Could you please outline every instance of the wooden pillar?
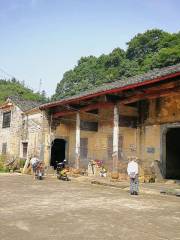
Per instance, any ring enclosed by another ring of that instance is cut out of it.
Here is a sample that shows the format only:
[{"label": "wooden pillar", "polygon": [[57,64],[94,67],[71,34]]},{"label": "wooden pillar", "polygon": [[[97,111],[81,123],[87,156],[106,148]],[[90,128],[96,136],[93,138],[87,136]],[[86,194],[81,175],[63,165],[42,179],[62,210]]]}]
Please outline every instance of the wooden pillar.
[{"label": "wooden pillar", "polygon": [[28,141],[27,151],[27,155],[25,163],[23,169],[23,173],[24,175],[27,171],[28,165],[29,167],[30,159],[30,154],[29,149],[30,151],[29,147],[30,149],[29,142],[28,127],[28,113],[26,116],[25,128],[23,136],[23,138]]},{"label": "wooden pillar", "polygon": [[114,108],[114,117],[113,132],[113,156],[112,154],[113,162],[113,172],[117,172],[118,170],[118,149],[119,133],[119,113],[117,105],[115,105]]},{"label": "wooden pillar", "polygon": [[46,132],[47,130],[48,134],[48,139],[47,150],[48,148],[47,154],[48,166],[52,165],[51,164],[51,152],[52,144],[54,139],[54,135],[51,134],[53,134],[52,132],[53,116],[54,115],[50,114],[50,121],[47,122],[47,119],[45,115],[45,111],[44,114],[44,121],[43,125],[46,130],[46,131],[44,130],[44,144],[46,140]]},{"label": "wooden pillar", "polygon": [[76,115],[76,143],[75,152],[76,156],[75,163],[75,168],[77,169],[79,168],[80,158],[80,116],[79,111]]}]

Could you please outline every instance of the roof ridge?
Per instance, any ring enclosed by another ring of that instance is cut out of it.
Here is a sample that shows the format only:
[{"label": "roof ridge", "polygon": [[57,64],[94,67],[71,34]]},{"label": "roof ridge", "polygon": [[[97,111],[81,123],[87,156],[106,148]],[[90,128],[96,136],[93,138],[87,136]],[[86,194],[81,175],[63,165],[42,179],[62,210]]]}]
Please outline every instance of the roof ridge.
[{"label": "roof ridge", "polygon": [[24,112],[28,110],[30,110],[39,106],[42,105],[42,102],[40,102],[32,100],[25,99],[18,95],[13,95],[11,96],[10,96],[6,99],[10,99],[15,104]]},{"label": "roof ridge", "polygon": [[105,83],[92,89],[86,90],[88,91],[83,91],[75,95],[64,98],[41,105],[41,109],[45,108],[49,106],[54,106],[63,103],[68,102],[85,97],[90,97],[101,92],[105,92],[109,90],[113,90],[123,88],[125,88],[132,85],[132,89],[134,84],[145,84],[145,82],[148,82],[154,80],[152,79],[157,79],[165,76],[173,74],[180,73],[180,63],[177,64],[161,68],[156,68],[143,74],[136,75],[131,77],[118,79],[109,83]]}]

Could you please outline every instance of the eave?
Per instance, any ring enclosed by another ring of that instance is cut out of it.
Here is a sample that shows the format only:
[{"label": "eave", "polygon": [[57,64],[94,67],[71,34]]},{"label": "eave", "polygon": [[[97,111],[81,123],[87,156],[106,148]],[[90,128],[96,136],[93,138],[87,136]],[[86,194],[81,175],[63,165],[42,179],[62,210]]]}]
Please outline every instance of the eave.
[{"label": "eave", "polygon": [[93,93],[92,93],[78,97],[75,97],[71,99],[64,99],[54,102],[50,103],[40,106],[40,109],[43,110],[51,108],[58,106],[62,106],[67,104],[76,103],[77,103],[83,100],[86,100],[101,96],[108,94],[112,94],[119,93],[132,89],[137,89],[137,88],[142,86],[146,86],[163,81],[167,81],[165,80],[170,79],[180,76],[180,71],[178,71],[178,72],[170,74],[169,74],[159,77],[141,82],[136,83],[127,85],[122,87],[118,87],[112,88],[108,90],[101,91]]}]

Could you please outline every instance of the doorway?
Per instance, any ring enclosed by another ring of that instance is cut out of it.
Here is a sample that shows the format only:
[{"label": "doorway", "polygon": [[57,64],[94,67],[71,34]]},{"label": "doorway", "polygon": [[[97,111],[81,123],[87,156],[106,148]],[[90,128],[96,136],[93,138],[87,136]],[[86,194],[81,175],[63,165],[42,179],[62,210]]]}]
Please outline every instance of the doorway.
[{"label": "doorway", "polygon": [[55,170],[57,166],[57,162],[58,163],[62,162],[65,158],[66,146],[66,140],[62,139],[56,139],[52,142],[51,149],[51,158],[50,165],[54,167]]},{"label": "doorway", "polygon": [[166,134],[166,165],[165,163],[166,171],[166,175],[165,177],[169,179],[180,179],[180,128],[178,127],[174,127],[172,128],[168,128]]},{"label": "doorway", "polygon": [[28,146],[28,142],[23,142],[22,145],[22,154],[23,158],[27,159],[25,158],[27,158]]}]

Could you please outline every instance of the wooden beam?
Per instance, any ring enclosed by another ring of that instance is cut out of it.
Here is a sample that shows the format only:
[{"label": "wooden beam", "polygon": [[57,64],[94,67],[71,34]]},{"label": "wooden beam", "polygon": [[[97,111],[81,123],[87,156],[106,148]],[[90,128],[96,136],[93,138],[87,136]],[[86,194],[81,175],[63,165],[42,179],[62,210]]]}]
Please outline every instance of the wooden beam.
[{"label": "wooden beam", "polygon": [[123,96],[124,100],[126,98],[134,97],[132,96],[137,96],[139,94],[150,94],[159,93],[161,91],[166,90],[170,89],[168,90],[176,89],[180,87],[180,81],[177,81],[173,82],[163,83],[160,85],[158,85],[146,88],[138,89],[135,90],[131,89],[131,92],[129,92]]},{"label": "wooden beam", "polygon": [[171,94],[180,94],[180,87],[176,87],[178,88],[168,89],[166,89],[162,91],[163,90],[157,91],[158,90],[150,91],[149,89],[149,91],[142,94],[138,94],[130,97],[128,97],[125,99],[120,101],[121,104],[127,104],[135,102],[142,100],[149,99],[159,98],[160,97],[167,96]]},{"label": "wooden beam", "polygon": [[148,91],[148,89],[152,90],[156,90],[171,89],[177,87],[179,87],[180,85],[180,80],[176,81],[172,81],[167,83],[162,83],[155,86],[149,87],[151,88],[146,88],[145,91]]},{"label": "wooden beam", "polygon": [[85,107],[79,108],[81,109],[74,110],[68,111],[70,110],[59,112],[54,114],[53,117],[56,118],[69,115],[74,114],[77,112],[85,112],[90,111],[96,109],[102,108],[106,108],[114,106],[114,104],[110,102],[106,102],[102,103],[92,104]]},{"label": "wooden beam", "polygon": [[112,94],[125,91],[132,89],[138,88],[143,86],[152,85],[152,84],[160,82],[180,76],[180,72],[178,70],[177,72],[169,74],[144,81],[132,84],[119,87],[104,90],[95,92],[96,93],[92,93],[85,95],[83,95],[79,97],[73,97],[68,100],[67,99],[61,100],[54,102],[45,104],[40,107],[41,111],[43,109],[51,108],[59,105],[64,106],[62,105],[72,103],[79,102],[85,100],[94,98],[107,94]]},{"label": "wooden beam", "polygon": [[161,97],[169,96],[172,95],[170,96],[180,95],[180,88],[179,90],[175,90],[171,92],[166,92],[165,94],[165,92],[160,94],[149,96],[148,99],[153,99]]},{"label": "wooden beam", "polygon": [[[127,96],[123,99],[118,101],[117,103],[121,105],[125,105],[128,104],[142,100],[147,99],[151,99],[166,96],[170,94],[173,94],[178,91],[179,93],[180,89],[180,82],[172,83],[173,82],[165,84],[158,86],[157,86],[147,89],[142,89],[140,93],[139,92],[135,94],[135,93],[130,96]],[[96,109],[112,107],[115,104],[111,102],[101,102],[103,103],[98,103],[89,105],[76,110],[69,110],[58,112],[53,114],[53,117],[56,118],[74,114],[77,112],[85,112],[90,111]]]},{"label": "wooden beam", "polygon": [[100,103],[94,104],[84,107],[80,109],[80,112],[85,112],[90,111],[96,109],[107,107],[105,108],[110,107],[114,106],[115,105],[111,102],[103,102],[105,103]]},{"label": "wooden beam", "polygon": [[75,114],[77,111],[74,110],[72,111],[67,110],[67,111],[58,112],[53,114],[53,118],[56,118],[65,116]]}]

